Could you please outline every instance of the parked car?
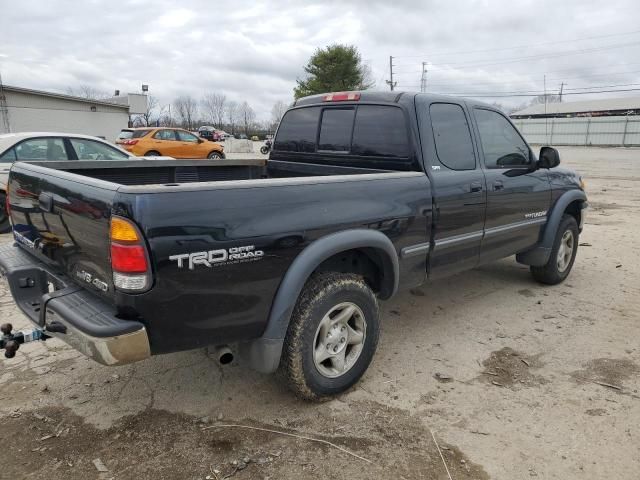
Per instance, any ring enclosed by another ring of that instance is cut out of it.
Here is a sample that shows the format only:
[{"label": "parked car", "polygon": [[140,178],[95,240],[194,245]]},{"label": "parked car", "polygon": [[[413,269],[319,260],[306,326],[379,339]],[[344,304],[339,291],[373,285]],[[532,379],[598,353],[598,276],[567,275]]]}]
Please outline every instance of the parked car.
[{"label": "parked car", "polygon": [[132,157],[130,153],[115,146],[102,139],[90,136],[63,133],[23,132],[22,133],[0,134],[0,233],[10,232],[10,225],[6,210],[5,198],[9,171],[14,162],[19,161],[85,160],[126,160]]},{"label": "parked car", "polygon": [[[512,255],[529,267],[535,281],[555,285],[567,279],[575,260],[588,202],[580,176],[562,167],[557,150],[542,146],[538,159],[507,116],[492,106],[471,100],[425,94],[369,91],[318,95],[297,100],[281,121],[269,160],[168,162],[159,169],[152,161],[74,170],[73,165],[17,164],[10,174],[9,202],[16,244],[0,246],[0,265],[18,306],[40,329],[28,333],[30,339],[42,335],[58,337],[100,362],[111,365],[133,362],[151,355],[216,345],[221,363],[232,359],[228,345],[236,345],[240,358],[263,373],[280,369],[292,389],[307,400],[340,394],[359,380],[374,357],[380,329],[378,300],[387,300],[397,292]],[[83,203],[99,208],[100,214],[77,214]]]},{"label": "parked car", "polygon": [[216,142],[220,141],[224,141],[224,137],[223,132],[216,130],[198,130],[198,135],[203,138],[210,141]]},{"label": "parked car", "polygon": [[125,128],[127,129],[122,129],[115,141],[114,144],[119,145],[123,144],[125,140],[132,138],[134,133],[134,129],[132,128]]},{"label": "parked car", "polygon": [[216,143],[207,141],[186,130],[178,128],[155,128],[143,127],[135,129],[133,138],[123,141],[123,148],[136,155],[154,156],[166,155],[174,158],[183,158],[198,159],[202,158],[217,159],[225,158],[223,146]]}]

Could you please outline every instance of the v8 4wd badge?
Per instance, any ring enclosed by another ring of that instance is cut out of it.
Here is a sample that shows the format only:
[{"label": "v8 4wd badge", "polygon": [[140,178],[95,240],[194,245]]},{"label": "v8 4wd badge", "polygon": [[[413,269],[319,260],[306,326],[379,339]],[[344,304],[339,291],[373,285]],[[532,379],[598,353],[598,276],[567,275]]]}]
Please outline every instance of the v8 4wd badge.
[{"label": "v8 4wd badge", "polygon": [[221,249],[173,255],[169,257],[169,260],[177,262],[179,268],[183,268],[187,266],[189,270],[194,270],[196,265],[203,265],[207,267],[211,267],[215,265],[220,265],[236,263],[243,263],[249,261],[255,261],[261,259],[264,255],[264,251],[260,250],[256,250],[254,245],[235,247],[227,249]]}]

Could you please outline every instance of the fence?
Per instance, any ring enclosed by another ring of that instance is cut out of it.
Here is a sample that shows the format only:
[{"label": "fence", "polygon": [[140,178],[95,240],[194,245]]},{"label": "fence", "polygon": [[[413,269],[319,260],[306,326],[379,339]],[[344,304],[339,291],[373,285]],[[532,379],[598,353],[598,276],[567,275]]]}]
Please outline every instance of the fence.
[{"label": "fence", "polygon": [[640,116],[612,116],[608,117],[541,118],[527,119],[513,119],[513,121],[528,142],[532,144],[602,146],[640,146]]}]

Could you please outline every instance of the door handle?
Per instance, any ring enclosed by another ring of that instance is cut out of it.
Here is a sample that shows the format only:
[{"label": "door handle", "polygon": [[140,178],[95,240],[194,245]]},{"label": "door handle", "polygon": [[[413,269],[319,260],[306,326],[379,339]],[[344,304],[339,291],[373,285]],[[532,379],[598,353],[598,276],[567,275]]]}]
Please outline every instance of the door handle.
[{"label": "door handle", "polygon": [[502,190],[504,187],[503,182],[499,180],[495,181],[494,180],[493,187],[494,191]]},{"label": "door handle", "polygon": [[41,210],[45,212],[52,213],[53,209],[53,198],[52,196],[45,193],[41,193],[39,196],[39,206]]},{"label": "door handle", "polygon": [[470,185],[470,191],[471,193],[480,192],[482,191],[482,186],[481,182],[472,182]]}]

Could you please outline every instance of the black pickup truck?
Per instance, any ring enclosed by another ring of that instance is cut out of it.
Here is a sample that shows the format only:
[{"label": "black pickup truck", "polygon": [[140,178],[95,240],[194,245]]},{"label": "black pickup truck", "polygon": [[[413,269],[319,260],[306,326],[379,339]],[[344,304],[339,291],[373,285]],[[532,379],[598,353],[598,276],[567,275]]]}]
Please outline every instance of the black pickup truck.
[{"label": "black pickup truck", "polygon": [[514,254],[542,284],[563,282],[573,266],[587,202],[580,176],[559,166],[558,151],[543,146],[538,159],[507,117],[492,107],[472,101],[418,93],[348,92],[313,96],[298,100],[286,113],[277,132],[269,160],[70,162],[16,163],[10,174],[8,202],[15,241],[0,248],[0,266],[18,306],[39,328],[20,337],[3,326],[8,353],[14,354],[19,342],[56,336],[103,364],[114,365],[141,360],[152,355],[208,346],[221,347],[220,358],[228,362],[235,352],[255,369],[264,372],[282,371],[295,392],[306,398],[320,398],[344,391],[359,379],[372,360],[379,336],[378,300],[387,300],[399,291]]}]

